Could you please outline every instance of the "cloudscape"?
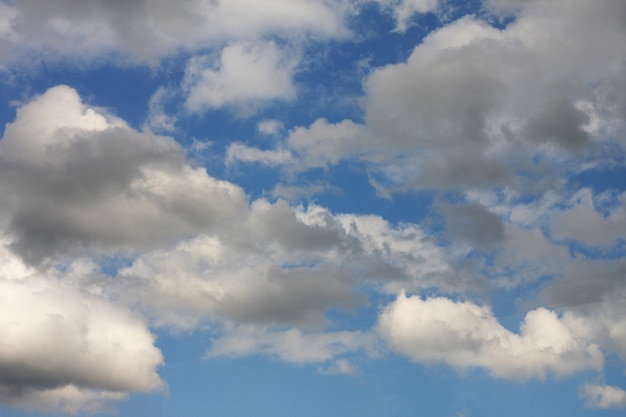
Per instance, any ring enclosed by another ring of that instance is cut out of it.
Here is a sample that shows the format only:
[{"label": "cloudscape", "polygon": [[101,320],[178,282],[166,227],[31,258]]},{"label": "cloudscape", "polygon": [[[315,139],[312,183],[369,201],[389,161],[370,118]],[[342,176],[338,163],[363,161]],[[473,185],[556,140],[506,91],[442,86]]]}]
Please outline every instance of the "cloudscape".
[{"label": "cloudscape", "polygon": [[75,415],[269,417],[318,416],[621,416],[626,408],[626,5],[623,0],[130,0],[0,0],[0,415],[9,417]]}]

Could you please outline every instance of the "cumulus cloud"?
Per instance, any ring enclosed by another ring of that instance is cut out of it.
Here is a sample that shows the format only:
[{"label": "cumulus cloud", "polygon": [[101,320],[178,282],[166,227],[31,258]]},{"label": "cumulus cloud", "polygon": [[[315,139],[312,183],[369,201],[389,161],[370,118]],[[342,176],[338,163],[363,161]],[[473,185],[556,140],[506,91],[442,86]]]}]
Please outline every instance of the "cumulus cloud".
[{"label": "cumulus cloud", "polygon": [[[624,87],[623,44],[626,40],[623,4],[618,0],[609,0],[593,7],[583,0],[566,4],[556,1],[517,2],[514,7],[497,7],[498,13],[514,13],[514,20],[502,29],[474,16],[466,16],[431,32],[412,52],[406,61],[374,69],[363,81],[365,121],[362,125],[348,119],[332,125],[321,118],[310,126],[295,128],[279,146],[294,153],[295,159],[283,163],[300,171],[320,167],[329,167],[351,158],[363,161],[379,183],[392,190],[509,187],[525,192],[539,192],[557,188],[563,175],[571,174],[575,161],[592,168],[606,159],[608,145],[623,147],[624,110],[626,102],[611,92]],[[435,5],[418,2],[395,2],[396,6],[422,5],[425,10]]]},{"label": "cumulus cloud", "polygon": [[581,390],[581,395],[587,399],[587,407],[604,409],[611,408],[622,408],[626,407],[626,391],[616,386],[604,385],[585,384]]},{"label": "cumulus cloud", "polygon": [[246,208],[247,204],[243,191],[237,186],[209,177],[204,169],[193,167],[186,163],[181,147],[172,139],[134,130],[118,119],[101,110],[82,103],[76,91],[66,86],[59,86],[49,90],[18,109],[15,121],[7,125],[0,146],[1,188],[5,197],[1,206],[7,214],[4,225],[13,237],[12,248],[30,263],[38,263],[56,256],[102,253],[153,247],[163,242],[174,241],[199,230],[207,230]]},{"label": "cumulus cloud", "polygon": [[108,407],[112,401],[122,399],[130,392],[146,392],[164,389],[164,384],[157,372],[163,361],[162,353],[154,346],[155,337],[148,330],[146,320],[124,307],[115,305],[104,296],[77,288],[71,278],[59,279],[70,274],[51,269],[47,274],[30,269],[3,246],[1,251],[3,259],[11,262],[2,264],[0,276],[0,330],[4,336],[0,347],[0,402],[8,405],[42,409],[60,409],[67,412],[94,411]]},{"label": "cumulus cloud", "polygon": [[413,52],[406,63],[388,66],[374,71],[365,82],[367,123],[386,138],[387,143],[411,154],[399,161],[413,167],[412,178],[416,187],[507,184],[511,182],[516,169],[533,167],[522,160],[539,154],[552,159],[554,145],[572,151],[586,149],[594,143],[589,130],[590,113],[600,113],[604,119],[613,117],[608,107],[624,105],[610,98],[604,87],[624,80],[618,63],[624,57],[615,55],[618,43],[607,42],[601,32],[615,40],[626,38],[626,32],[619,18],[624,8],[616,1],[609,1],[596,8],[582,1],[566,5],[550,2],[524,2],[513,23],[501,30],[473,18],[464,18],[431,33]]},{"label": "cumulus cloud", "polygon": [[[138,305],[159,325],[190,329],[202,321],[226,318],[237,321],[323,326],[326,310],[335,307],[350,309],[362,304],[364,299],[353,292],[359,282],[373,282],[391,292],[400,287],[417,288],[436,285],[457,292],[462,286],[452,275],[446,253],[435,245],[417,225],[392,225],[378,216],[335,214],[320,206],[291,207],[284,201],[270,202],[262,198],[249,204],[240,187],[208,176],[205,170],[188,165],[179,146],[170,138],[133,130],[123,121],[98,108],[83,103],[74,89],[59,85],[18,108],[16,120],[8,125],[0,142],[3,200],[1,206],[10,248],[32,267],[50,266],[83,256],[120,255],[129,259],[130,266],[120,270],[115,285],[118,299]],[[296,142],[308,144],[306,132]]]},{"label": "cumulus cloud", "polygon": [[569,317],[559,317],[552,311],[542,308],[529,311],[520,326],[520,333],[515,333],[503,327],[497,320],[490,309],[468,302],[455,302],[446,298],[428,298],[424,300],[417,296],[407,296],[402,292],[395,301],[385,308],[379,319],[378,330],[390,347],[406,355],[414,361],[429,363],[443,362],[459,369],[472,368],[485,368],[493,377],[513,379],[545,378],[547,373],[562,376],[586,369],[601,369],[603,365],[603,356],[597,345],[580,338],[572,328]]},{"label": "cumulus cloud", "polygon": [[288,100],[295,97],[296,89],[292,80],[297,62],[297,58],[282,50],[274,42],[249,44],[237,43],[226,46],[221,52],[219,61],[215,62],[211,56],[201,56],[192,58],[187,67],[183,87],[187,95],[186,105],[189,110],[196,112],[228,106],[236,108],[245,113],[249,113],[262,103],[274,100]]},{"label": "cumulus cloud", "polygon": [[355,292],[355,287],[362,282],[376,283],[390,292],[401,285],[415,287],[439,285],[455,291],[463,284],[447,279],[451,271],[444,253],[429,242],[418,228],[408,225],[395,229],[378,216],[335,215],[320,206],[292,209],[284,200],[273,203],[261,198],[253,202],[245,219],[218,235],[201,235],[181,242],[174,248],[168,247],[141,255],[127,268],[120,271],[117,279],[120,297],[141,305],[142,310],[151,315],[157,325],[191,330],[203,321],[221,319],[278,325],[298,325],[307,328],[324,327],[326,311],[332,308],[353,309],[364,304],[367,299]]}]

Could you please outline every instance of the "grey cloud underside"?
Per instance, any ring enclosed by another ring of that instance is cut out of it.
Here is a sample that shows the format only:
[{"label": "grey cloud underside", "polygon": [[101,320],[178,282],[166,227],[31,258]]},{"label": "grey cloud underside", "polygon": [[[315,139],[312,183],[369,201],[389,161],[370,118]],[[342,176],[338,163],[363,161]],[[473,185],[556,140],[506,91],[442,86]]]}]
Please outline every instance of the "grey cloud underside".
[{"label": "grey cloud underside", "polygon": [[[159,325],[192,328],[200,322],[224,317],[235,320],[279,324],[323,325],[327,310],[336,306],[349,309],[365,304],[365,298],[355,294],[355,285],[371,281],[391,288],[441,285],[453,290],[457,285],[445,255],[414,224],[394,227],[378,216],[337,215],[319,206],[295,209],[282,200],[274,203],[261,199],[249,204],[242,190],[234,184],[217,180],[186,162],[178,145],[172,139],[134,130],[107,113],[84,104],[73,89],[59,85],[21,107],[15,121],[8,125],[0,145],[3,177],[0,185],[9,197],[2,205],[9,247],[26,262],[41,269],[82,256],[120,255],[134,259],[128,268],[121,270],[113,288],[119,299],[141,305]],[[49,111],[57,111],[62,117],[46,117]]]},{"label": "grey cloud underside", "polygon": [[50,62],[56,62],[61,58],[82,62],[93,61],[104,55],[110,58],[133,62],[151,62],[178,52],[182,49],[194,51],[212,45],[234,40],[253,40],[270,35],[286,36],[300,34],[328,37],[344,36],[347,32],[343,26],[343,7],[341,2],[268,0],[262,4],[246,0],[237,0],[226,2],[214,0],[186,0],[178,2],[163,0],[143,0],[130,2],[95,0],[84,1],[79,4],[64,0],[54,0],[43,3],[30,0],[17,0],[7,7],[7,33],[0,37],[0,51],[5,50],[6,65],[18,65],[20,60],[28,60],[29,54],[38,54]]},{"label": "grey cloud underside", "polygon": [[456,205],[444,204],[441,210],[446,218],[445,232],[450,239],[465,239],[477,246],[483,248],[492,247],[505,239],[505,229],[499,216],[491,212],[484,207],[476,204],[460,204]]}]

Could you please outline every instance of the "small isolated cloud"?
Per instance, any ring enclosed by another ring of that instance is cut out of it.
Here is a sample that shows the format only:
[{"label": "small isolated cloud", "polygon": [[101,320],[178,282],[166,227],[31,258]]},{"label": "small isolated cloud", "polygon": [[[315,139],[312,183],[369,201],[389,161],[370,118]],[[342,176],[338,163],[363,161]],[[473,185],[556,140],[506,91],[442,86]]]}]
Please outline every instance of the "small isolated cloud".
[{"label": "small isolated cloud", "polygon": [[[249,158],[237,158],[241,162],[258,162],[268,159],[264,156],[279,153],[290,153],[291,158],[282,158],[275,164],[280,166],[286,171],[292,173],[299,173],[314,168],[327,168],[337,164],[341,161],[353,157],[364,157],[371,149],[373,137],[366,127],[347,119],[337,123],[330,123],[327,119],[321,118],[312,123],[309,127],[297,127],[290,132],[283,142],[278,145],[276,149],[270,151],[264,150],[258,150],[259,159]],[[246,147],[245,153],[252,155],[253,148]]]},{"label": "small isolated cloud", "polygon": [[273,167],[274,166],[280,166],[285,164],[293,159],[292,155],[289,151],[283,150],[263,150],[245,145],[240,143],[233,143],[228,148],[226,154],[226,164],[231,165],[237,163],[256,163],[262,165]]},{"label": "small isolated cloud", "polygon": [[494,377],[512,379],[544,378],[548,372],[561,376],[588,369],[601,369],[603,365],[603,356],[597,345],[581,340],[569,325],[568,318],[559,318],[554,312],[541,308],[528,312],[520,327],[520,333],[514,333],[503,327],[497,320],[490,309],[468,302],[455,302],[446,298],[430,298],[423,300],[416,296],[408,297],[402,292],[395,301],[385,308],[379,319],[378,331],[391,348],[402,353],[417,362],[431,363],[442,362],[459,369],[472,368],[484,368]]},{"label": "small isolated cloud", "polygon": [[581,396],[587,399],[586,407],[603,409],[614,408],[622,408],[626,407],[626,391],[616,386],[604,385],[585,384],[581,390]]},{"label": "small isolated cloud", "polygon": [[174,132],[176,127],[177,117],[172,114],[168,114],[166,107],[167,102],[173,97],[174,93],[173,91],[163,87],[160,87],[151,97],[148,104],[149,108],[146,123],[149,128],[156,132],[163,133],[170,133]]},{"label": "small isolated cloud", "polygon": [[396,31],[404,32],[410,25],[410,19],[417,13],[425,13],[435,11],[437,8],[439,0],[373,0],[375,1],[385,8],[391,11],[396,20]]},{"label": "small isolated cloud", "polygon": [[338,359],[333,362],[326,367],[322,368],[318,368],[318,372],[327,375],[353,375],[359,373],[358,369],[354,367],[350,361],[346,359]]},{"label": "small isolated cloud", "polygon": [[282,131],[283,127],[283,123],[277,120],[271,119],[267,119],[259,122],[257,126],[258,131],[267,136],[276,136]]},{"label": "small isolated cloud", "polygon": [[304,198],[309,199],[313,196],[318,194],[322,194],[326,192],[333,194],[341,194],[342,190],[327,183],[319,182],[309,183],[287,184],[277,184],[269,194],[274,198],[281,199],[291,202],[296,202],[300,201]]},{"label": "small isolated cloud", "polygon": [[293,76],[298,60],[288,51],[280,48],[273,41],[263,43],[234,43],[222,49],[218,62],[210,56],[194,57],[188,63],[183,87],[187,95],[187,108],[193,112],[201,112],[208,109],[216,109],[222,107],[231,107],[246,113],[254,112],[259,105],[276,100],[292,100],[296,94],[296,88],[293,83]]},{"label": "small isolated cloud", "polygon": [[[247,356],[261,354],[277,357],[287,362],[298,363],[317,363],[329,361],[340,355],[370,349],[372,344],[372,336],[367,333],[359,331],[353,332],[346,331],[319,333],[305,333],[298,329],[278,330],[273,330],[258,326],[242,325],[227,330],[226,334],[213,342],[211,348],[206,352],[206,357],[228,356],[232,357]],[[343,363],[345,370],[347,364]]]}]

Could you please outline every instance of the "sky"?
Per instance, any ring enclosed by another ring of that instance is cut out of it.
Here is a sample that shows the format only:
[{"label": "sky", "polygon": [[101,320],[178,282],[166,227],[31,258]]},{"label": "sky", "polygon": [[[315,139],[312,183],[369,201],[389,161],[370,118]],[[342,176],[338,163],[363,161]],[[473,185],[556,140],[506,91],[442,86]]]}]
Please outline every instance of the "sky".
[{"label": "sky", "polygon": [[0,416],[214,416],[218,417],[403,416],[622,416],[626,407],[626,4],[623,0],[139,0],[0,0],[0,383]]}]

